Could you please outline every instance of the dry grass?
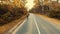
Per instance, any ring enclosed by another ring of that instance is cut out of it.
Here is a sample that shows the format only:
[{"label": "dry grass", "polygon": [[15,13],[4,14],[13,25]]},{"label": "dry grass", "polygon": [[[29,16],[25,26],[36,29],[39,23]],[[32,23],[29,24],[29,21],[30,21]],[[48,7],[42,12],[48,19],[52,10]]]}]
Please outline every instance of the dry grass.
[{"label": "dry grass", "polygon": [[21,21],[20,25],[24,19],[22,16],[23,19],[21,19],[21,18],[14,21],[10,23],[6,24],[2,26],[0,26],[0,34],[1,34],[7,31],[13,27],[17,24],[19,24],[17,23]]},{"label": "dry grass", "polygon": [[59,26],[60,26],[60,20],[52,18],[49,17],[44,15],[38,14],[39,16],[46,20],[50,21],[50,22],[55,24]]}]

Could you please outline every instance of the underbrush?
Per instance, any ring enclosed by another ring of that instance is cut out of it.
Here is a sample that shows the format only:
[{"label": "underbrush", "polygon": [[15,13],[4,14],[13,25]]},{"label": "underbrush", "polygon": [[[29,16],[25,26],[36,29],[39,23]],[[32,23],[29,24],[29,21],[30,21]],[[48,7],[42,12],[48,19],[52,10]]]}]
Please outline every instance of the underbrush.
[{"label": "underbrush", "polygon": [[24,8],[20,8],[16,6],[14,6],[14,7],[10,5],[3,4],[1,5],[0,3],[0,25],[3,25],[9,23],[14,20],[18,19],[24,15],[27,14],[27,10]]},{"label": "underbrush", "polygon": [[[34,8],[31,10],[29,11],[33,13],[43,14],[52,18],[60,19],[60,5],[59,7],[53,6],[49,6],[46,5],[42,6],[38,6]],[[43,11],[42,9],[43,6]]]}]

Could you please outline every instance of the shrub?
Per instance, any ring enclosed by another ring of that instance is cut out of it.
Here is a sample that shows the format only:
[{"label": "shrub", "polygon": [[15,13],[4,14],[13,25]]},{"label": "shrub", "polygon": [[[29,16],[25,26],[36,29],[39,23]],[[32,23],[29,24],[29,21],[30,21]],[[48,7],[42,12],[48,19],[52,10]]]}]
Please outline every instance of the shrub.
[{"label": "shrub", "polygon": [[8,23],[21,17],[26,14],[27,14],[27,10],[24,8],[20,8],[16,6],[12,7],[11,5],[2,4],[1,6],[0,4],[0,25],[2,25]]}]

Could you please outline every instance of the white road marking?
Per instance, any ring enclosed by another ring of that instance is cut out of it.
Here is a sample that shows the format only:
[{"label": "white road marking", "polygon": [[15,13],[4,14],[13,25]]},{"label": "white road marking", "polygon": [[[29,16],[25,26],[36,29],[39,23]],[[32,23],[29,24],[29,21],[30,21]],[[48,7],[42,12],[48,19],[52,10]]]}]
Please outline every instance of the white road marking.
[{"label": "white road marking", "polygon": [[12,34],[16,34],[16,33],[22,26],[27,20],[23,20],[25,21],[15,29],[12,33]]},{"label": "white road marking", "polygon": [[[37,24],[37,22],[34,17],[33,14],[30,14],[33,18],[37,29],[39,34],[41,34],[39,28]],[[17,29],[13,31],[12,34],[16,34],[16,33],[22,26],[26,21],[26,19],[21,25],[16,28]]]},{"label": "white road marking", "polygon": [[31,14],[33,18],[37,29],[39,34],[41,34],[39,28],[37,24],[37,22],[34,17],[33,14]]}]

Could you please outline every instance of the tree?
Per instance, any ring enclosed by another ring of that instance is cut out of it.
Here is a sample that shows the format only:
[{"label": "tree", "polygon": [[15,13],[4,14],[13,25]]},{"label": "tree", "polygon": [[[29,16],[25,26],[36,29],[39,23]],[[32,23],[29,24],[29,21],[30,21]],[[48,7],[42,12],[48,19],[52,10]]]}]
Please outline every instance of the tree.
[{"label": "tree", "polygon": [[57,0],[57,4],[59,1],[60,0]]}]

